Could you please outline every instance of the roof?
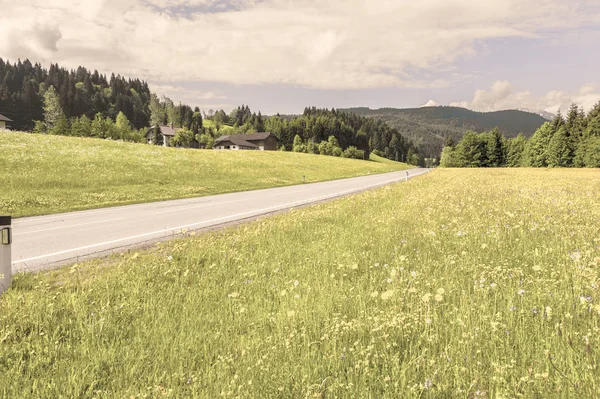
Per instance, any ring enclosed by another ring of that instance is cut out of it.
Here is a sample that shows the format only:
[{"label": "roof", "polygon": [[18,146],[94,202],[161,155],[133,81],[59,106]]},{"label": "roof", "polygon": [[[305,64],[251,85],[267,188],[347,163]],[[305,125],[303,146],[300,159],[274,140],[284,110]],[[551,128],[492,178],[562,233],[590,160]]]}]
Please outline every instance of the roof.
[{"label": "roof", "polygon": [[[173,128],[170,126],[164,125],[160,125],[161,134],[164,136],[174,137],[176,134],[176,129],[179,129],[177,128]],[[153,132],[154,127],[150,127],[147,131],[146,135],[147,137],[149,133]]]},{"label": "roof", "polygon": [[241,147],[258,148],[260,148],[258,146],[245,140],[241,139],[231,136],[227,136],[229,138],[223,139],[221,138],[226,136],[221,136],[215,143],[218,141],[220,145],[222,145],[226,142],[229,142],[233,144]]},{"label": "roof", "polygon": [[161,132],[163,135],[164,136],[175,136],[176,134],[176,129],[171,127],[172,126],[160,126]]},{"label": "roof", "polygon": [[10,122],[14,122],[12,120],[6,117],[1,114],[0,115],[0,121]]},{"label": "roof", "polygon": [[231,135],[225,135],[218,138],[214,141],[217,142],[224,141],[234,139],[242,140],[247,142],[264,140],[269,137],[273,137],[276,138],[276,136],[269,132],[262,132],[260,133],[239,134]]}]

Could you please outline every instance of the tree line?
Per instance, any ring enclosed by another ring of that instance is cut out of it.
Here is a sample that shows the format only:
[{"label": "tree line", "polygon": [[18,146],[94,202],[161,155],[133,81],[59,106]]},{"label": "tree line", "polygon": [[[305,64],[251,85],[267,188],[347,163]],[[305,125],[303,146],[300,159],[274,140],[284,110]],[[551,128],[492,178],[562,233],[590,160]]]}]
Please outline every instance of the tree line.
[{"label": "tree line", "polygon": [[[52,63],[48,70],[37,63],[33,64],[28,60],[11,63],[0,58],[0,109],[4,115],[13,120],[11,126],[13,130],[44,132],[56,134],[110,138],[117,138],[115,131],[111,124],[127,120],[132,132],[157,124],[165,125],[169,123],[198,132],[202,126],[202,117],[198,108],[194,109],[181,103],[177,105],[167,97],[160,98],[150,91],[147,83],[138,79],[129,79],[113,74],[109,77],[103,74],[80,67],[75,70],[68,70]],[[101,124],[105,125],[103,132],[99,131]],[[118,135],[118,138],[126,139],[127,135]],[[92,129],[91,125],[95,120],[97,125]]]},{"label": "tree line", "polygon": [[[251,111],[249,106],[243,105],[227,113],[223,110],[211,111],[203,115],[198,107],[194,109],[184,104],[175,104],[167,97],[159,97],[151,92],[146,82],[136,79],[129,79],[113,74],[109,77],[79,66],[76,70],[68,70],[52,63],[48,70],[27,60],[11,64],[0,59],[0,108],[3,114],[14,121],[11,127],[15,130],[54,134],[115,139],[138,142],[144,141],[148,127],[170,124],[179,129],[171,145],[187,147],[200,143],[210,149],[216,138],[220,136],[223,127],[228,125],[230,133],[248,133],[270,131],[279,139],[280,149],[290,151],[294,150],[318,154],[337,155],[339,150],[348,156],[368,158],[371,152],[395,160],[421,165],[425,161],[417,148],[397,131],[383,122],[349,113],[307,106],[302,115],[292,116],[277,115],[269,117]],[[151,140],[160,145],[160,137],[155,132]],[[294,146],[294,140],[297,136],[303,145]],[[207,127],[203,124],[203,119],[213,122]]]},{"label": "tree line", "polygon": [[5,116],[13,120],[12,128],[16,130],[29,131],[33,130],[36,120],[42,121],[44,117],[44,100],[47,90],[53,87],[66,120],[84,115],[91,120],[98,114],[115,121],[120,111],[126,116],[135,130],[148,126],[150,113],[149,106],[151,93],[146,82],[135,79],[125,79],[124,77],[112,75],[108,77],[95,71],[90,71],[83,67],[79,67],[75,70],[68,70],[52,63],[48,70],[37,63],[33,64],[28,60],[22,61],[12,64],[0,58],[0,108]]},{"label": "tree line", "polygon": [[560,113],[554,120],[545,123],[528,139],[522,135],[508,139],[501,135],[498,129],[479,134],[469,130],[456,145],[449,137],[442,151],[440,166],[445,167],[585,167],[596,168],[600,167],[600,101],[587,115],[584,110],[574,104],[570,108],[566,118]]},{"label": "tree line", "polygon": [[[384,122],[350,113],[313,107],[306,107],[302,115],[284,116],[278,114],[267,118],[260,113],[252,112],[248,105],[240,105],[227,114],[224,110],[210,111],[204,115],[204,119],[211,121],[213,126],[202,129],[196,136],[198,141],[208,148],[212,148],[215,139],[220,135],[224,126],[230,127],[229,133],[239,133],[272,132],[278,139],[281,150],[357,158],[368,158],[371,152],[384,157],[417,165],[424,165],[425,161],[414,144]],[[189,141],[193,133],[181,132]]]},{"label": "tree line", "polygon": [[[327,143],[331,143],[330,137],[334,138],[336,143],[343,152],[351,148],[364,152],[364,157],[368,159],[371,152],[389,159],[406,162],[416,165],[424,165],[424,159],[416,147],[396,130],[390,127],[384,122],[333,109],[319,109],[315,107],[309,107],[304,110],[303,115],[288,117],[277,115],[269,118],[265,123],[266,129],[276,135],[285,149],[311,153],[330,153],[335,156],[334,149],[329,149]],[[356,158],[359,153],[351,149]]]}]

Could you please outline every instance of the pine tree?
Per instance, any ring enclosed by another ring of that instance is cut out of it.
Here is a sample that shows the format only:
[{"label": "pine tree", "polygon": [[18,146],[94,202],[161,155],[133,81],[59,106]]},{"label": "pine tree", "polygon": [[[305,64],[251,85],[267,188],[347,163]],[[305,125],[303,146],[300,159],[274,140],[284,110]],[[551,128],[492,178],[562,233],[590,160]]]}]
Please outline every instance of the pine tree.
[{"label": "pine tree", "polygon": [[203,126],[203,122],[201,113],[199,111],[195,111],[192,117],[192,121],[190,129],[193,133],[195,135],[199,134]]},{"label": "pine tree", "polygon": [[544,167],[548,166],[547,157],[547,148],[554,134],[554,127],[556,124],[552,122],[547,122],[539,128],[529,140],[527,143],[524,156],[524,166],[540,167]]},{"label": "pine tree", "polygon": [[498,167],[503,166],[505,161],[504,156],[505,151],[503,137],[497,127],[487,134],[486,151],[485,151],[487,158],[486,166],[493,167]]},{"label": "pine tree", "polygon": [[516,138],[508,139],[506,143],[506,154],[505,165],[509,167],[518,167],[523,166],[523,161],[524,155],[527,139],[520,133]]},{"label": "pine tree", "polygon": [[44,117],[46,128],[48,132],[54,132],[55,125],[59,122],[62,124],[61,128],[64,128],[64,122],[63,118],[66,120],[65,116],[62,109],[60,105],[59,98],[53,85],[47,90],[44,95]]},{"label": "pine tree", "polygon": [[573,146],[566,126],[562,126],[553,136],[548,144],[547,153],[547,164],[551,167],[564,167],[571,166],[573,162]]},{"label": "pine tree", "polygon": [[292,152],[306,152],[306,147],[303,142],[299,134],[294,137]]},{"label": "pine tree", "polygon": [[463,138],[457,145],[455,151],[455,158],[458,165],[456,166],[465,167],[482,167],[486,162],[485,152],[486,150],[485,142],[481,140],[478,134],[472,131],[468,131]]},{"label": "pine tree", "polygon": [[63,135],[67,136],[71,135],[71,132],[69,123],[65,115],[61,113],[60,115],[59,113],[57,120],[56,120],[54,125],[50,131],[51,134],[58,135]]},{"label": "pine tree", "polygon": [[600,101],[595,106],[589,113],[586,120],[586,129],[584,135],[586,137],[600,137]]},{"label": "pine tree", "polygon": [[155,125],[153,134],[152,143],[155,145],[161,146],[164,145],[164,141],[162,133],[159,125]]},{"label": "pine tree", "polygon": [[444,146],[444,147],[441,154],[440,162],[440,166],[449,168],[456,167],[460,167],[459,163],[456,158],[455,152],[455,148],[451,146]]},{"label": "pine tree", "polygon": [[115,126],[117,134],[118,137],[124,140],[127,140],[131,134],[131,129],[129,121],[125,114],[123,112],[119,112],[117,116]]},{"label": "pine tree", "polygon": [[164,123],[164,108],[156,94],[152,94],[150,98],[149,108],[150,112],[150,122],[152,126],[160,125]]},{"label": "pine tree", "polygon": [[90,133],[91,137],[101,138],[105,138],[105,134],[104,123],[103,117],[101,113],[97,113],[94,118],[95,119],[91,122],[91,126]]}]

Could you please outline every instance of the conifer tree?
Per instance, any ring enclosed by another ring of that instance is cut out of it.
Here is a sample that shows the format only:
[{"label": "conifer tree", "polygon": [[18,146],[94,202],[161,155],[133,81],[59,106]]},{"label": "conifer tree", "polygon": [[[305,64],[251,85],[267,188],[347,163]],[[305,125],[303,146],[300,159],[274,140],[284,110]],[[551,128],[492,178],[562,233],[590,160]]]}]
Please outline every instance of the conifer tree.
[{"label": "conifer tree", "polygon": [[161,132],[160,126],[158,124],[154,126],[154,129],[152,143],[155,145],[161,146],[164,145],[164,140],[163,136]]},{"label": "conifer tree", "polygon": [[548,166],[547,159],[547,148],[554,134],[554,127],[557,124],[553,122],[547,122],[538,129],[530,139],[527,144],[525,152],[525,166],[540,167],[544,167]]},{"label": "conifer tree", "polygon": [[546,153],[547,161],[547,165],[551,167],[566,167],[572,165],[573,159],[573,146],[566,126],[562,126],[552,137],[548,145]]},{"label": "conifer tree", "polygon": [[456,162],[459,167],[479,167],[484,166],[485,160],[485,153],[486,147],[484,141],[483,143],[478,134],[472,131],[468,131],[463,138],[457,145],[455,151]]},{"label": "conifer tree", "polygon": [[506,151],[505,166],[512,167],[519,167],[523,165],[523,161],[525,148],[527,140],[521,133],[516,138],[508,139],[506,143]]},{"label": "conifer tree", "polygon": [[65,118],[66,119],[60,104],[59,97],[55,90],[54,86],[50,86],[48,90],[44,93],[44,118],[46,126],[47,131],[56,134],[55,125],[60,122],[62,128],[64,128],[65,121],[62,119]]},{"label": "conifer tree", "polygon": [[504,165],[504,153],[505,151],[503,138],[498,128],[495,128],[487,134],[486,151],[485,151],[487,159],[486,166],[493,167],[499,167]]},{"label": "conifer tree", "polygon": [[127,117],[123,112],[119,112],[117,116],[115,125],[117,136],[122,139],[127,140],[131,134],[131,127],[129,121]]}]

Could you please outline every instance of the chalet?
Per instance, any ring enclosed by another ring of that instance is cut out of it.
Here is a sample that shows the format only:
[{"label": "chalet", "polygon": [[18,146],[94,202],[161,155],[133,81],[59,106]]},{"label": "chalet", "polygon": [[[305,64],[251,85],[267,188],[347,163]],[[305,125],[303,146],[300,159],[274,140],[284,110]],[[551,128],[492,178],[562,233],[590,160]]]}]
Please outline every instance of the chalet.
[{"label": "chalet", "polygon": [[277,150],[277,143],[278,141],[276,136],[269,132],[265,132],[261,133],[240,134],[230,135],[225,135],[216,139],[213,148],[219,150],[260,150],[273,151]]},{"label": "chalet", "polygon": [[9,126],[11,122],[13,122],[12,120],[0,114],[0,131],[3,130],[9,130],[10,126]]},{"label": "chalet", "polygon": [[[169,147],[171,139],[176,135],[176,131],[172,123],[171,125],[158,126],[160,130],[160,133],[163,139],[163,146]],[[148,144],[152,144],[153,142],[154,131],[156,127],[155,126],[149,128],[146,133],[145,137]]]}]

